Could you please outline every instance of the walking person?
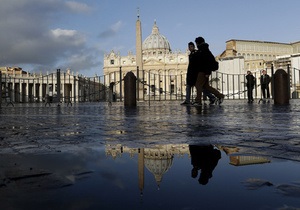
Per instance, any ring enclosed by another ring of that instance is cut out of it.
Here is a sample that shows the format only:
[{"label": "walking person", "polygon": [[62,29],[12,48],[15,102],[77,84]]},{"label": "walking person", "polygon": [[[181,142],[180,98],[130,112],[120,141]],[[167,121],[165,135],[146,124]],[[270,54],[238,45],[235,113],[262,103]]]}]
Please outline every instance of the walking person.
[{"label": "walking person", "polygon": [[266,99],[267,96],[267,99],[270,99],[270,93],[269,89],[270,77],[267,73],[266,70],[262,70],[262,74],[260,78],[261,89],[263,97],[264,102]]},{"label": "walking person", "polygon": [[197,73],[195,70],[195,62],[194,62],[196,50],[195,51],[195,46],[193,42],[189,42],[188,44],[188,48],[190,52],[189,57],[189,62],[187,70],[186,85],[186,97],[185,101],[180,105],[189,105],[192,103],[190,102],[191,92],[192,86],[194,86],[196,82],[197,74]]},{"label": "walking person", "polygon": [[247,91],[248,103],[253,103],[254,100],[253,95],[253,91],[255,84],[255,78],[252,74],[251,71],[247,71],[246,79],[247,81],[246,85],[247,87]]},{"label": "walking person", "polygon": [[[191,103],[191,92],[193,85],[194,87],[197,79],[197,72],[198,74],[195,64],[195,54],[196,52],[195,45],[193,42],[189,42],[188,44],[188,48],[190,52],[189,57],[189,62],[187,71],[186,84],[186,97],[185,101],[180,105],[190,105]],[[204,89],[203,92],[209,99],[210,100],[210,104],[212,104],[214,103],[216,99],[214,95],[213,95],[208,91]]]},{"label": "walking person", "polygon": [[203,37],[197,37],[195,40],[198,50],[196,53],[197,73],[198,71],[196,84],[197,94],[196,101],[195,105],[202,106],[202,93],[203,89],[205,89],[216,96],[218,99],[218,103],[220,104],[222,103],[225,96],[216,89],[210,86],[209,83],[208,79],[211,73],[210,67],[211,65],[211,55],[213,58],[213,56],[209,49],[209,46],[205,41]]}]

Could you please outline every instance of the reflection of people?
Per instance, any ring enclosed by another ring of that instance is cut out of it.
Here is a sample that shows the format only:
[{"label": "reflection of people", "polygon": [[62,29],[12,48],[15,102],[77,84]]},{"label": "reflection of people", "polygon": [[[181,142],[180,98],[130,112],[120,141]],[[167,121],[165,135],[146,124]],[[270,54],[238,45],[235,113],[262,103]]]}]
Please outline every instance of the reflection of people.
[{"label": "reflection of people", "polygon": [[261,89],[263,96],[264,99],[266,99],[266,95],[268,99],[270,98],[269,85],[270,81],[270,77],[267,73],[266,70],[262,70],[262,74],[260,78]]},{"label": "reflection of people", "polygon": [[255,78],[250,71],[247,71],[246,79],[247,81],[247,89],[248,103],[252,103],[254,101],[253,96],[253,91],[255,83]]},{"label": "reflection of people", "polygon": [[221,152],[217,149],[214,148],[213,145],[189,145],[189,147],[191,158],[191,163],[193,166],[191,173],[192,178],[196,178],[198,175],[198,171],[201,170],[201,172],[198,180],[199,184],[206,185],[211,177],[212,177],[212,173],[216,166],[217,166],[218,162],[221,157]]}]

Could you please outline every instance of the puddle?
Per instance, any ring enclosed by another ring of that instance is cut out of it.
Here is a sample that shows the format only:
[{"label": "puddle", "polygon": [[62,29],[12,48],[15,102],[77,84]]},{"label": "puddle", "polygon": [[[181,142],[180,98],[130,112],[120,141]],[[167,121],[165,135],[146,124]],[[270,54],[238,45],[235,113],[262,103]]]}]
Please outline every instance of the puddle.
[{"label": "puddle", "polygon": [[91,149],[83,149],[74,153],[66,153],[31,155],[1,155],[0,209],[229,209],[269,209],[300,208],[299,202],[300,196],[300,162],[276,159],[266,156],[259,156],[236,154],[229,154],[228,150],[236,152],[240,150],[223,146],[178,144],[154,145],[150,148],[132,148],[118,144],[103,146]]}]

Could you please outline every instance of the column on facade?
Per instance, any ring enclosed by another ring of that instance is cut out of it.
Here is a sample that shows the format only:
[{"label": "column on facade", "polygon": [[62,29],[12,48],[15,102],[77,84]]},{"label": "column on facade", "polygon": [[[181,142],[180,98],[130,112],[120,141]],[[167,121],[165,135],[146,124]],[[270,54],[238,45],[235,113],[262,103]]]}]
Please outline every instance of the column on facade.
[{"label": "column on facade", "polygon": [[76,82],[75,77],[76,76],[72,76],[72,80],[70,80],[71,88],[70,86],[71,90],[71,103],[73,100],[74,104],[76,102],[75,99],[76,99],[75,96],[76,83],[74,82]]},{"label": "column on facade", "polygon": [[11,91],[10,89],[12,96],[11,94],[11,99],[9,99],[13,101],[14,103],[16,101],[15,98],[16,100],[15,95],[16,89],[15,82],[15,78],[13,79],[11,85],[12,83],[11,89]]},{"label": "column on facade", "polygon": [[27,94],[26,101],[27,102],[31,102],[29,96],[31,95],[33,98],[33,102],[34,100],[34,95],[33,89],[34,91],[34,79],[33,82],[33,87],[31,91],[33,92],[33,93],[33,94],[30,94],[30,81],[28,76],[27,75],[27,80],[25,90]]},{"label": "column on facade", "polygon": [[42,94],[43,80],[43,78],[39,79],[39,91],[38,95],[39,93],[38,102],[42,102],[43,94],[42,96],[43,92]]},{"label": "column on facade", "polygon": [[23,88],[22,87],[23,79],[19,78],[18,80],[19,88],[19,102],[23,102]]},{"label": "column on facade", "polygon": [[[60,77],[61,91],[62,95],[61,93],[61,98],[64,103],[66,99],[65,98],[65,87],[66,81],[65,83],[66,75],[67,74],[63,73],[63,80],[61,75]],[[60,74],[62,74],[61,72]]]}]

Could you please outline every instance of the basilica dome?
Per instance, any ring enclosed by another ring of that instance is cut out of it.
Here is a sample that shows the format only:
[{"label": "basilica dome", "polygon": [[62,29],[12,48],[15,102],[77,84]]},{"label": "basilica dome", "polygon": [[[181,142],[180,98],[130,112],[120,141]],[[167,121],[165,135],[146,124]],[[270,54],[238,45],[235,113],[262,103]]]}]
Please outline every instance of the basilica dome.
[{"label": "basilica dome", "polygon": [[158,27],[157,26],[155,21],[152,30],[152,32],[144,41],[142,45],[142,49],[144,53],[148,53],[157,52],[158,54],[162,53],[166,53],[171,51],[169,42],[166,37],[160,34],[159,31]]}]

